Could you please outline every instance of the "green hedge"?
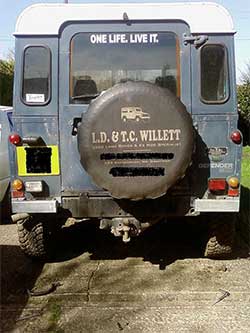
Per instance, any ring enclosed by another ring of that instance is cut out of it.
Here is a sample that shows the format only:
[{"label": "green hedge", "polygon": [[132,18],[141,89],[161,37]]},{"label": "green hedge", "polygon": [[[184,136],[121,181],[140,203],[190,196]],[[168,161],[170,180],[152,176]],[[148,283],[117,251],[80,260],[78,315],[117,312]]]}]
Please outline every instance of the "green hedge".
[{"label": "green hedge", "polygon": [[13,94],[13,88],[14,68],[14,61],[12,60],[0,60],[0,105],[12,106]]},{"label": "green hedge", "polygon": [[239,120],[239,127],[243,134],[244,140],[244,144],[249,146],[250,142],[250,82],[246,82],[245,84],[238,86],[237,90],[238,100]]}]

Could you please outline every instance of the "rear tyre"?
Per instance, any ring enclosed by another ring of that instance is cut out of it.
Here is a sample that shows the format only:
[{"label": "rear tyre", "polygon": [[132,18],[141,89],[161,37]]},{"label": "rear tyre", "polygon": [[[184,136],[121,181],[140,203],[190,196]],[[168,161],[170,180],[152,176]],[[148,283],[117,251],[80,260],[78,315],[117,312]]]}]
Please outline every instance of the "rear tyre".
[{"label": "rear tyre", "polygon": [[227,221],[225,217],[222,222],[215,222],[210,225],[209,236],[206,246],[204,256],[208,258],[215,259],[221,259],[231,257],[233,254],[236,233],[235,224],[235,216],[231,216]]},{"label": "rear tyre", "polygon": [[25,254],[30,257],[37,258],[41,259],[46,257],[48,253],[48,241],[47,236],[45,232],[46,227],[46,223],[40,219],[36,216],[32,216],[28,215],[28,216],[22,219],[17,221],[17,226],[18,234],[20,245],[20,247]]}]

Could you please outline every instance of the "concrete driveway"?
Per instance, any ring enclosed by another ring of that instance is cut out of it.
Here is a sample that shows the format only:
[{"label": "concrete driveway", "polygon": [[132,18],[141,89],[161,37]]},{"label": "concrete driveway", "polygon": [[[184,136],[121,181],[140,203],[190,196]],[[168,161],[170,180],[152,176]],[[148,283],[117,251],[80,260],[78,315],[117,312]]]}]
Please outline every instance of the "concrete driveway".
[{"label": "concrete driveway", "polygon": [[[246,258],[218,261],[201,259],[201,232],[183,222],[157,225],[130,244],[124,245],[121,241],[89,224],[75,225],[65,229],[55,242],[55,256],[51,262],[32,262],[19,251],[15,225],[0,225],[1,277],[1,332],[143,332],[249,332],[250,324],[250,260]],[[29,295],[29,290],[49,294],[40,296]],[[53,288],[52,283],[59,284]],[[224,295],[224,299],[216,303]]]}]

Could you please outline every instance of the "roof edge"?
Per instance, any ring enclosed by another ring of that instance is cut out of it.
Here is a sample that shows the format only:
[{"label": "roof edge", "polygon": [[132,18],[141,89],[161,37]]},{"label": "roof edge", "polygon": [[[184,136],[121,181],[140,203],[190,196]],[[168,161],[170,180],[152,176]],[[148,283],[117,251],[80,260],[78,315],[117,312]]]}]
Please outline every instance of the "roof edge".
[{"label": "roof edge", "polygon": [[[33,4],[22,11],[17,20],[14,35],[57,35],[61,26],[64,22],[78,20],[122,20],[122,13],[125,11],[134,11],[128,14],[131,20],[170,19],[183,20],[189,25],[192,33],[210,33],[235,33],[233,22],[232,18],[227,9],[221,5],[214,2],[157,3],[142,3],[138,2],[130,3],[100,3],[95,3],[70,4],[60,3],[47,3]],[[193,15],[192,11],[195,7],[200,13],[200,15]],[[43,27],[44,19],[41,18],[46,15],[47,28]],[[57,15],[51,16],[47,14],[53,9]],[[84,10],[82,15],[80,9]],[[97,10],[101,7],[102,11]],[[201,17],[203,13],[205,17]]]}]

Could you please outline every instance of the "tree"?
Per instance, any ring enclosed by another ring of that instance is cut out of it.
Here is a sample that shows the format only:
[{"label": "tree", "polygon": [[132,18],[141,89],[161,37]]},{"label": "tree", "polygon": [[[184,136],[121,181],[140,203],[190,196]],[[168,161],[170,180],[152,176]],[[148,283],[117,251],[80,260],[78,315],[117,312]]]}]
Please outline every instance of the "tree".
[{"label": "tree", "polygon": [[11,106],[12,105],[13,95],[13,91],[14,71],[14,59],[13,52],[11,52],[7,60],[0,60],[0,104],[3,105]]},{"label": "tree", "polygon": [[246,64],[246,68],[244,72],[241,72],[241,81],[243,85],[249,85],[250,83],[250,61],[249,59],[249,63]]},{"label": "tree", "polygon": [[243,134],[245,144],[249,144],[250,142],[250,61],[246,66],[246,70],[242,73],[241,78],[241,80],[242,84],[237,87],[238,102],[239,114],[239,127]]}]

